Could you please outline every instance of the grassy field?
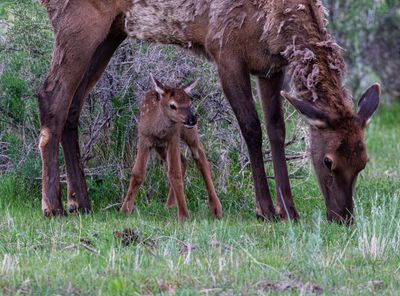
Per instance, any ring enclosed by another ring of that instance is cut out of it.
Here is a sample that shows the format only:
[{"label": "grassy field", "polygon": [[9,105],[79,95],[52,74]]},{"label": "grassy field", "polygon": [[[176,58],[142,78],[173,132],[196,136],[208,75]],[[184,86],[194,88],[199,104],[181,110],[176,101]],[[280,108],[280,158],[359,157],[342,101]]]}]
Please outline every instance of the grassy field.
[{"label": "grassy field", "polygon": [[185,186],[192,220],[182,225],[177,222],[176,210],[166,210],[163,205],[167,191],[161,170],[153,169],[140,195],[134,215],[127,217],[118,214],[114,208],[106,209],[109,204],[119,200],[112,180],[105,180],[101,185],[89,180],[90,194],[94,207],[94,213],[86,216],[72,216],[62,219],[44,219],[40,212],[40,194],[39,185],[16,175],[0,176],[0,294],[73,295],[129,295],[140,294],[214,295],[319,294],[361,295],[370,294],[397,294],[400,289],[400,194],[399,186],[400,105],[381,109],[369,126],[367,137],[370,161],[358,182],[356,198],[356,225],[350,228],[327,223],[325,216],[325,207],[313,176],[293,180],[292,184],[297,206],[302,217],[299,223],[284,222],[266,223],[255,220],[253,194],[248,170],[240,187],[233,178],[227,193],[219,193],[224,207],[224,218],[219,221],[212,220],[206,206],[204,189],[201,180],[191,165],[189,171],[190,185]]}]

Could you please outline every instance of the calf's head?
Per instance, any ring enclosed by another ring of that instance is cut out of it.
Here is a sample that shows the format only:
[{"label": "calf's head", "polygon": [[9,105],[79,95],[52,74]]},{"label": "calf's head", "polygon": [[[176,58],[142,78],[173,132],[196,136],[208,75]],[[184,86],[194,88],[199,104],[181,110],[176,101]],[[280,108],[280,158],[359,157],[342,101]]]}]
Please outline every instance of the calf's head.
[{"label": "calf's head", "polygon": [[357,113],[350,112],[339,116],[323,112],[319,110],[310,102],[298,100],[289,96],[286,92],[282,92],[282,95],[304,116],[311,126],[311,155],[312,161],[320,188],[324,197],[327,208],[327,217],[329,221],[334,221],[347,224],[353,224],[353,214],[354,204],[353,197],[356,181],[359,174],[365,167],[368,161],[368,156],[364,139],[364,132],[370,119],[377,108],[379,104],[379,99],[380,89],[379,85],[375,84],[368,89],[360,99],[358,103],[359,109]]},{"label": "calf's head", "polygon": [[187,85],[180,88],[175,88],[167,87],[158,81],[152,76],[151,76],[155,89],[159,96],[162,108],[165,115],[172,121],[178,123],[182,123],[187,128],[193,128],[197,123],[197,116],[192,112],[191,105],[191,99],[189,95],[196,85],[198,80],[192,82]]}]

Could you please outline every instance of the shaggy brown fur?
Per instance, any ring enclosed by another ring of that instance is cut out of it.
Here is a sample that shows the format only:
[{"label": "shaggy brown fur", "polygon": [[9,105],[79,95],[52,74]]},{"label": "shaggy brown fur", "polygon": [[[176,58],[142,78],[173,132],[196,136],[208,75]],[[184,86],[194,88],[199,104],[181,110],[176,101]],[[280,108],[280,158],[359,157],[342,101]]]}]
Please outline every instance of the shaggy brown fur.
[{"label": "shaggy brown fur", "polygon": [[[354,183],[358,173],[354,168],[362,167],[365,161],[365,154],[350,158],[343,156],[341,151],[354,151],[351,147],[339,150],[336,143],[350,146],[364,140],[363,132],[379,101],[379,86],[372,86],[360,100],[358,115],[352,111],[351,97],[343,87],[345,67],[339,47],[325,29],[325,10],[320,0],[113,0],[66,1],[62,0],[47,0],[43,2],[48,11],[56,36],[52,65],[45,83],[39,94],[39,101],[42,127],[41,138],[41,151],[43,166],[43,211],[49,214],[63,214],[59,190],[57,149],[61,138],[66,158],[68,181],[68,202],[70,210],[80,209],[84,211],[89,209],[83,170],[79,165],[80,161],[77,128],[77,123],[83,99],[97,80],[115,49],[127,35],[144,40],[176,44],[202,53],[216,63],[223,90],[238,120],[244,138],[248,147],[254,182],[258,217],[270,219],[276,216],[269,190],[263,163],[261,127],[251,93],[250,74],[256,75],[271,147],[276,178],[277,212],[280,217],[299,218],[291,194],[284,152],[285,129],[280,92],[286,66],[292,79],[293,93],[284,95],[307,119],[312,127],[311,140],[317,153],[311,154],[322,191],[327,202],[328,218],[340,221],[348,221],[352,215],[352,191],[348,190]],[[331,163],[340,162],[340,170],[331,170]]]},{"label": "shaggy brown fur", "polygon": [[262,26],[263,31],[259,40],[266,49],[285,48],[280,53],[289,63],[288,69],[292,79],[292,84],[295,95],[302,99],[315,101],[322,96],[321,108],[325,107],[327,103],[338,111],[351,110],[351,99],[344,88],[342,80],[346,70],[345,64],[341,54],[341,49],[325,28],[327,20],[323,17],[327,12],[320,1],[252,1],[253,5],[259,9],[254,11],[247,9],[248,3],[244,1],[224,1],[189,0],[181,1],[171,0],[167,1],[150,0],[146,1],[134,1],[126,17],[125,28],[129,36],[143,40],[177,44],[189,48],[195,41],[191,35],[190,24],[196,21],[196,17],[201,17],[207,13],[208,22],[207,37],[211,35],[211,41],[218,41],[221,47],[234,31],[241,29],[245,22],[256,22]]}]

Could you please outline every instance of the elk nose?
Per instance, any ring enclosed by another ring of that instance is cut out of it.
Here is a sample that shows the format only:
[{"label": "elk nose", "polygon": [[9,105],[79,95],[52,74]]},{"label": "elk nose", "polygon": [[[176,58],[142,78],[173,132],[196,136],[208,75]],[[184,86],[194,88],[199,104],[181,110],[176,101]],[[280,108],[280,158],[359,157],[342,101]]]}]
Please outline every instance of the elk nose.
[{"label": "elk nose", "polygon": [[347,211],[342,214],[334,213],[330,212],[329,211],[327,215],[328,221],[332,222],[336,222],[336,223],[348,226],[351,226],[355,223],[353,215]]}]

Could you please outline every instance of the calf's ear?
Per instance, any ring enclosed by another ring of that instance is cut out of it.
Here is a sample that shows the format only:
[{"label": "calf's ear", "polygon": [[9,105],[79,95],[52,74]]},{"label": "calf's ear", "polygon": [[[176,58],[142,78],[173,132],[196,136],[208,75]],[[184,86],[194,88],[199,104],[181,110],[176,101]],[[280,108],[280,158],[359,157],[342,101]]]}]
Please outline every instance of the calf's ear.
[{"label": "calf's ear", "polygon": [[165,94],[165,88],[163,84],[156,79],[154,78],[152,74],[150,74],[151,79],[153,83],[155,91],[160,95],[161,95],[161,96]]},{"label": "calf's ear", "polygon": [[366,90],[366,91],[361,97],[358,103],[359,108],[358,115],[364,127],[367,126],[372,116],[377,109],[379,104],[380,90],[380,86],[379,84],[375,84],[371,86]]},{"label": "calf's ear", "polygon": [[200,79],[197,79],[193,81],[183,87],[184,91],[188,94],[190,94],[196,86],[198,84],[199,80]]},{"label": "calf's ear", "polygon": [[293,97],[286,92],[281,90],[281,95],[290,102],[293,106],[299,113],[303,115],[306,120],[311,126],[321,129],[326,128],[330,126],[330,119],[328,115],[323,112],[319,110],[310,102],[303,100],[299,100]]}]

